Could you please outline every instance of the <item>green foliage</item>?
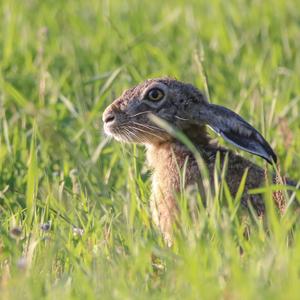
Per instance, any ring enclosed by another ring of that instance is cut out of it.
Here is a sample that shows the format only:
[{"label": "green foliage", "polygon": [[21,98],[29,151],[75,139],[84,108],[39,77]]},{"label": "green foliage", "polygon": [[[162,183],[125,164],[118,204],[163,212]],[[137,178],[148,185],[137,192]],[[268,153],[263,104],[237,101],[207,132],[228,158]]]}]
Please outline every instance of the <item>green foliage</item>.
[{"label": "green foliage", "polygon": [[[278,214],[271,197],[271,187],[265,189],[268,212],[265,222],[244,212],[239,205],[240,192],[235,199],[231,197],[221,170],[216,166],[219,182],[215,182],[216,197],[209,193],[208,206],[204,209],[199,194],[183,191],[178,200],[182,214],[173,247],[167,248],[151,222],[148,203],[150,190],[149,173],[144,165],[144,150],[140,147],[120,144],[105,137],[101,126],[101,113],[106,106],[126,88],[150,77],[168,75],[193,83],[208,92],[211,101],[233,108],[264,134],[278,153],[283,173],[299,181],[300,149],[300,95],[299,75],[300,71],[300,0],[250,1],[243,0],[227,1],[216,0],[208,1],[106,1],[1,0],[0,6],[0,299],[296,299],[300,293],[300,231],[296,213],[291,205],[283,217]],[[186,202],[190,200],[199,204],[195,219],[189,213]],[[251,157],[260,165],[262,160]]]}]

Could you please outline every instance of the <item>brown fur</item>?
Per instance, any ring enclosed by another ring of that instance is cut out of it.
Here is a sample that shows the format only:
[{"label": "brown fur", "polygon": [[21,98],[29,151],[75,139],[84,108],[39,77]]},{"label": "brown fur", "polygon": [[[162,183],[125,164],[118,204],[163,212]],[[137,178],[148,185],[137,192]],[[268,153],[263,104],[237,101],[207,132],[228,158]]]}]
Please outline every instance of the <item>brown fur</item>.
[{"label": "brown fur", "polygon": [[[259,195],[248,195],[247,190],[261,186],[265,180],[265,175],[263,169],[238,155],[213,143],[207,134],[205,123],[199,116],[208,104],[206,99],[202,93],[191,85],[167,78],[148,80],[135,87],[124,92],[122,96],[114,101],[111,105],[107,107],[103,115],[105,132],[119,140],[136,143],[141,143],[146,145],[148,162],[153,171],[152,178],[152,186],[151,209],[154,222],[161,230],[167,242],[171,243],[172,227],[178,211],[178,207],[176,203],[176,194],[180,188],[180,179],[178,168],[182,169],[187,159],[186,178],[185,185],[188,186],[197,184],[200,188],[200,193],[205,196],[205,191],[201,189],[201,178],[198,165],[191,151],[163,129],[159,127],[149,118],[149,114],[153,114],[165,120],[183,132],[193,143],[197,148],[207,166],[212,185],[213,186],[215,161],[219,151],[222,165],[227,153],[228,161],[226,180],[232,194],[235,195],[245,170],[249,169],[244,192],[241,201],[245,207],[250,202],[260,216],[264,211],[263,197]],[[162,89],[166,97],[161,102],[151,102],[144,94],[154,86]],[[198,123],[188,121],[200,118]]]}]

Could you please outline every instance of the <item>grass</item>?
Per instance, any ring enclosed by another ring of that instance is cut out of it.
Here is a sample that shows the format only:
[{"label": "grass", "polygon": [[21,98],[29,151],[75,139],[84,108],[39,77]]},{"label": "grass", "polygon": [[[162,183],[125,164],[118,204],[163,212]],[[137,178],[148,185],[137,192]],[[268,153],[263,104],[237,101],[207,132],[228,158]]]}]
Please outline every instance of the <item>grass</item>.
[{"label": "grass", "polygon": [[[300,292],[300,229],[293,208],[289,208],[284,216],[278,216],[267,188],[266,199],[268,211],[265,225],[255,217],[243,217],[237,209],[239,202],[229,194],[224,181],[216,184],[218,195],[210,197],[211,206],[199,209],[199,219],[192,221],[185,206],[189,198],[199,199],[196,195],[182,193],[179,203],[182,209],[181,223],[172,248],[167,248],[151,222],[148,204],[150,190],[149,173],[144,165],[144,150],[140,147],[110,141],[104,136],[101,123],[101,113],[106,106],[125,89],[149,77],[168,75],[193,83],[207,92],[212,102],[221,104],[235,110],[264,134],[279,155],[282,172],[299,181],[300,149],[300,84],[300,17],[298,0],[254,1],[128,1],[36,1],[1,0],[0,5],[0,262],[0,299],[263,299],[296,299]],[[244,237],[245,222],[252,223],[250,237]],[[250,157],[262,166],[262,160]]]}]

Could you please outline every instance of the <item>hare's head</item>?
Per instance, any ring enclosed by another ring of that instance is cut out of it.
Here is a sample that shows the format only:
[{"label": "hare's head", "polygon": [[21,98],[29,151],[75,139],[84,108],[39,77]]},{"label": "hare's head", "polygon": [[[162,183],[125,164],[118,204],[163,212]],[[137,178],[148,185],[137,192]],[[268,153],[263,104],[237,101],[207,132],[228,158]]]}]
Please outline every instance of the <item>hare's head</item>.
[{"label": "hare's head", "polygon": [[160,78],[147,80],[133,88],[127,90],[109,106],[106,109],[103,114],[104,129],[107,134],[112,136],[118,140],[136,143],[153,144],[157,144],[170,141],[174,138],[165,130],[157,125],[150,116],[153,115],[166,121],[177,129],[182,131],[192,140],[199,142],[199,136],[205,138],[205,125],[209,125],[212,129],[223,137],[227,141],[242,149],[265,158],[269,162],[276,161],[276,156],[270,146],[260,134],[249,124],[238,115],[232,111],[224,107],[210,104],[199,90],[193,86],[170,78]]},{"label": "hare's head", "polygon": [[204,96],[195,88],[191,85],[167,78],[161,78],[148,80],[126,91],[109,106],[106,109],[103,114],[103,119],[105,132],[119,140],[137,143],[147,143],[151,144],[160,143],[174,139],[166,131],[158,126],[152,121],[150,116],[154,115],[169,122],[181,130],[190,125],[188,122],[183,122],[181,116],[181,112],[185,110],[194,103],[206,103]]}]

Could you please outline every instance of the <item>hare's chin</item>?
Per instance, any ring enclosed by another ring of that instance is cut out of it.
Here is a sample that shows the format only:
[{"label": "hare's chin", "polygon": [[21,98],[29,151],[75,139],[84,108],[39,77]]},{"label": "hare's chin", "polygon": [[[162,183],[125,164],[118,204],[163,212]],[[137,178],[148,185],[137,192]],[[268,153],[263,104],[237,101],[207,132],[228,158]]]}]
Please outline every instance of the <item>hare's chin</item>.
[{"label": "hare's chin", "polygon": [[135,142],[132,138],[132,137],[128,135],[122,134],[122,132],[118,132],[113,130],[111,130],[108,128],[104,128],[104,130],[105,134],[111,137],[120,142]]},{"label": "hare's chin", "polygon": [[113,134],[109,128],[109,126],[108,128],[105,124],[104,126],[104,133],[109,136],[112,136],[113,138]]}]

